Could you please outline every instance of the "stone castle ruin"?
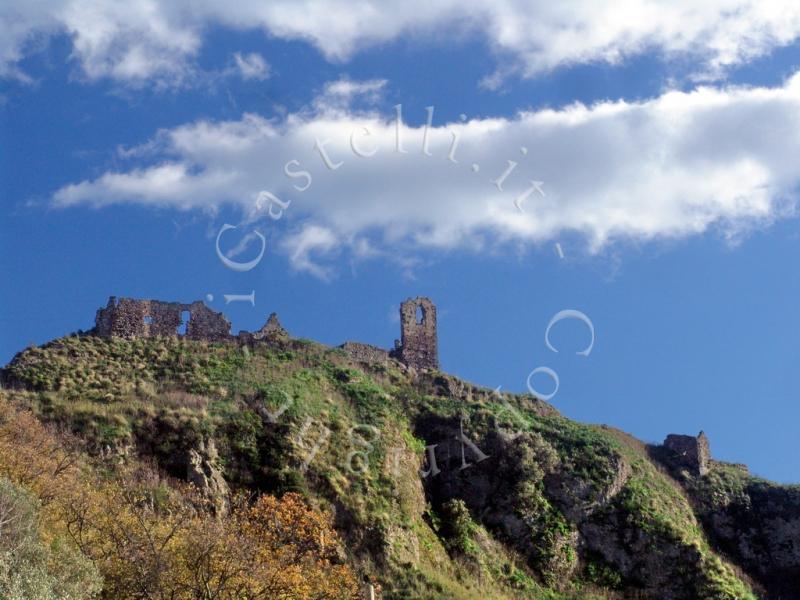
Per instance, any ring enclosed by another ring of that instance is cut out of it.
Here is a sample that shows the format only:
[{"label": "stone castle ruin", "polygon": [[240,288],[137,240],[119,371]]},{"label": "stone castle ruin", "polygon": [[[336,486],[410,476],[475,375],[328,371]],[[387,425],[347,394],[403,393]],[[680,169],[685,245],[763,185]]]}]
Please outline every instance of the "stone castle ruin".
[{"label": "stone castle ruin", "polygon": [[431,300],[425,297],[418,297],[413,299],[408,299],[400,306],[401,340],[395,340],[395,346],[393,353],[402,362],[416,368],[424,368],[437,370],[439,368],[436,307]]},{"label": "stone castle ruin", "polygon": [[182,336],[188,339],[199,340],[220,341],[229,338],[231,324],[222,314],[212,311],[201,301],[185,304],[152,300],[139,300],[127,298],[118,299],[112,296],[106,307],[97,310],[94,334],[105,337],[118,337],[128,339],[147,337],[157,337]]},{"label": "stone castle ruin", "polygon": [[678,468],[687,470],[694,475],[704,476],[709,472],[711,459],[709,442],[705,433],[701,431],[697,437],[683,435],[671,434],[666,437],[663,446],[670,454],[666,457],[669,463]]},{"label": "stone castle ruin", "polygon": [[237,340],[246,342],[276,335],[287,335],[277,318],[276,314],[272,313],[263,327],[255,332],[241,331],[236,337],[230,334],[231,324],[223,314],[209,309],[201,300],[187,304],[154,300],[143,300],[127,298],[117,298],[113,296],[109,298],[107,306],[97,311],[93,333],[102,337],[117,337],[127,339],[154,337],[181,337],[192,340],[221,341]]},{"label": "stone castle ruin", "polygon": [[[231,323],[222,313],[213,311],[200,300],[187,304],[146,299],[118,298],[112,296],[105,307],[97,311],[93,334],[102,337],[117,337],[127,339],[154,337],[181,337],[192,340],[252,342],[269,338],[289,336],[278,320],[276,313],[272,313],[263,327],[255,332],[240,331],[236,337],[230,333]],[[401,339],[395,341],[395,347],[391,351],[358,342],[347,342],[339,347],[356,360],[364,362],[384,362],[393,357],[408,366],[417,369],[439,369],[436,315],[436,307],[429,298],[419,297],[404,301],[400,306],[401,328]]]},{"label": "stone castle ruin", "polygon": [[[180,337],[192,340],[218,341],[251,344],[262,340],[269,342],[288,339],[289,335],[281,325],[275,313],[271,314],[263,327],[256,332],[240,331],[237,336],[230,333],[231,323],[224,315],[209,308],[200,300],[188,304],[145,299],[118,298],[111,296],[107,305],[97,311],[95,325],[91,333],[98,336],[131,339],[154,337]],[[400,306],[401,338],[394,341],[394,348],[390,350],[359,342],[348,341],[338,347],[355,361],[371,364],[386,363],[393,359],[415,370],[439,370],[436,306],[427,296],[406,299]],[[659,448],[657,458],[673,469],[687,472],[694,476],[705,476],[712,466],[708,437],[701,431],[697,437],[670,433]]]}]

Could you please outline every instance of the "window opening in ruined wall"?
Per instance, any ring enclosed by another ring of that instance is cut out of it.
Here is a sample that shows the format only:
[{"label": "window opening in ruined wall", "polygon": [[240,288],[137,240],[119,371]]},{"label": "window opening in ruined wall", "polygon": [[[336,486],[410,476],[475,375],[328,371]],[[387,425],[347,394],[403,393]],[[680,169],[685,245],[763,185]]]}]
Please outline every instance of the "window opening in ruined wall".
[{"label": "window opening in ruined wall", "polygon": [[181,322],[177,329],[178,335],[186,335],[189,321],[191,317],[190,311],[181,311]]}]

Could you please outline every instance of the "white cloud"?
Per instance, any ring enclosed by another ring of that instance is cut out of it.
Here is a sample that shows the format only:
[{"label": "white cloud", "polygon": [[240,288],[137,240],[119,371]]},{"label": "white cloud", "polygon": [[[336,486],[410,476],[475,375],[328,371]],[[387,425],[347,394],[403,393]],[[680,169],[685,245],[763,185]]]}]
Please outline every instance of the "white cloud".
[{"label": "white cloud", "polygon": [[74,57],[81,66],[83,75],[91,80],[107,77],[125,82],[141,83],[151,79],[178,84],[192,72],[189,60],[197,54],[201,46],[200,26],[179,10],[170,10],[166,4],[153,0],[77,0],[62,2],[53,2],[51,16],[72,39]]},{"label": "white cloud", "polygon": [[366,0],[355,4],[349,0],[288,0],[224,2],[213,0],[46,0],[37,2],[18,0],[5,2],[0,10],[0,73],[24,77],[17,65],[36,37],[65,32],[73,39],[73,54],[88,79],[107,77],[121,81],[141,82],[149,78],[170,83],[192,75],[192,60],[201,48],[203,30],[215,25],[242,30],[260,29],[274,37],[311,42],[331,60],[345,60],[359,50],[402,37],[417,36],[441,39],[469,32],[483,35],[502,62],[488,83],[496,82],[511,71],[531,76],[563,65],[618,61],[651,49],[669,58],[686,57],[699,61],[699,72],[716,77],[730,66],[745,62],[796,40],[800,31],[800,4],[791,0],[673,0],[620,0],[611,4],[589,0],[496,0],[490,3],[483,0]]},{"label": "white cloud", "polygon": [[237,245],[225,252],[225,257],[232,259],[240,255],[252,246],[255,246],[254,242],[262,240],[256,232],[250,232],[241,238]]},{"label": "white cloud", "polygon": [[285,238],[282,245],[289,257],[290,263],[295,270],[307,272],[326,281],[332,277],[333,272],[330,267],[321,266],[312,259],[312,253],[328,255],[338,246],[335,234],[331,230],[317,225],[310,224],[304,226],[298,231]]},{"label": "white cloud", "polygon": [[269,78],[269,65],[261,55],[257,53],[251,53],[244,55],[238,52],[233,55],[236,66],[243,79],[248,80],[252,79],[259,80],[263,80]]},{"label": "white cloud", "polygon": [[346,78],[341,79],[326,83],[323,92],[315,99],[315,108],[320,111],[339,108],[344,109],[350,107],[355,99],[360,99],[369,104],[376,104],[381,98],[388,80],[382,79],[356,81]]},{"label": "white cloud", "polygon": [[[428,133],[430,157],[422,153],[423,128],[403,127],[401,133],[405,154],[396,152],[394,117],[332,109],[290,115],[278,123],[250,113],[238,121],[199,121],[159,132],[144,148],[150,165],[107,174],[58,189],[52,202],[58,206],[128,203],[215,212],[223,202],[239,206],[246,218],[252,218],[256,199],[264,189],[290,204],[278,225],[286,233],[280,245],[296,267],[326,278],[331,273],[311,260],[312,253],[322,259],[343,248],[355,256],[411,257],[420,248],[454,248],[485,252],[511,244],[528,246],[554,240],[568,231],[583,236],[592,252],[618,240],[649,240],[679,238],[716,229],[732,239],[771,222],[793,209],[800,172],[796,158],[800,153],[800,78],[799,74],[778,88],[699,88],[691,92],[670,92],[651,100],[634,103],[620,101],[522,113],[513,118],[482,119],[435,126]],[[530,188],[530,180],[544,181],[545,196],[532,192],[518,211],[513,200]],[[291,171],[307,170],[313,179],[307,190],[298,192],[307,182],[304,177],[288,178],[282,170],[292,159]],[[507,166],[510,159],[519,164],[499,189],[491,183]],[[335,170],[328,169],[314,146],[317,139],[324,147]],[[448,160],[454,132],[459,135],[454,164]],[[354,154],[350,136],[361,154],[377,150],[369,159]]]}]

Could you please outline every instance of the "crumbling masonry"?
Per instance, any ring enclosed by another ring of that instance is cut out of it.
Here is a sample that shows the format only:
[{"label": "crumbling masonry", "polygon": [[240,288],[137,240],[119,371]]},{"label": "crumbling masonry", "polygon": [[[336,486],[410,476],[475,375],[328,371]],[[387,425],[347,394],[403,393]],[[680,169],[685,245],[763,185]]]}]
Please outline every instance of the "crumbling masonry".
[{"label": "crumbling masonry", "polygon": [[[166,302],[155,300],[139,300],[127,298],[118,299],[112,296],[105,308],[98,309],[95,330],[96,335],[107,337],[111,336],[129,339],[147,337],[184,335],[187,339],[204,340],[223,340],[229,337],[230,323],[224,316],[209,309],[200,300],[189,304]],[[179,333],[179,328],[185,328],[184,333]]]},{"label": "crumbling masonry", "polygon": [[418,297],[413,299],[409,298],[400,305],[401,339],[396,341],[393,355],[407,365],[420,369],[439,369],[438,355],[437,322],[436,307],[430,299],[425,297]]},{"label": "crumbling masonry", "polygon": [[[272,313],[263,327],[255,332],[241,331],[236,337],[230,334],[231,324],[222,313],[213,311],[200,300],[187,304],[145,299],[118,298],[111,296],[106,307],[98,309],[93,332],[97,336],[130,339],[153,337],[181,337],[192,340],[253,342],[261,340],[288,337],[287,333],[279,322],[276,314]],[[395,347],[391,352],[374,346],[357,342],[347,342],[340,347],[355,360],[366,362],[385,362],[391,357],[415,369],[439,369],[436,308],[429,298],[419,297],[404,301],[400,307],[401,329],[401,339],[395,341]]]},{"label": "crumbling masonry", "polygon": [[697,437],[673,434],[668,435],[664,442],[664,447],[672,454],[667,458],[673,465],[687,470],[694,475],[705,476],[709,471],[711,457],[708,439],[702,430]]},{"label": "crumbling masonry", "polygon": [[259,340],[269,336],[286,335],[275,314],[271,314],[266,324],[258,331],[253,333],[242,331],[235,337],[230,334],[231,324],[223,314],[209,309],[201,300],[186,304],[153,300],[142,300],[127,298],[118,298],[111,296],[107,306],[98,310],[93,333],[98,336],[131,339],[153,337],[182,337],[193,340],[222,341],[237,339],[241,341]]}]

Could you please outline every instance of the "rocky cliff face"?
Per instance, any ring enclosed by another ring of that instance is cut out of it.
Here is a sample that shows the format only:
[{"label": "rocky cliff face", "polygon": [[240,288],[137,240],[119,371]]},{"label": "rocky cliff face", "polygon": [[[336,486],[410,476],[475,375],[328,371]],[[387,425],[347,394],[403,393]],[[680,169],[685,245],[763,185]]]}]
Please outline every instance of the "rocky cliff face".
[{"label": "rocky cliff face", "polygon": [[201,440],[197,446],[188,449],[186,460],[186,480],[193,485],[211,502],[214,509],[218,514],[227,512],[230,504],[229,500],[230,490],[221,470],[218,465],[218,455],[214,439]]},{"label": "rocky cliff face", "polygon": [[714,462],[706,477],[683,477],[682,481],[690,495],[697,513],[709,537],[718,548],[762,584],[773,598],[800,598],[800,486],[780,486],[753,476],[740,466]]},{"label": "rocky cliff face", "polygon": [[[699,524],[684,490],[641,454],[641,445],[628,444],[626,436],[615,436],[612,431],[581,426],[562,418],[544,405],[524,412],[535,417],[535,422],[509,435],[507,428],[499,426],[496,415],[465,410],[456,418],[424,413],[414,422],[415,434],[427,440],[444,440],[436,447],[438,474],[424,479],[426,494],[433,507],[445,507],[454,500],[463,500],[476,520],[521,555],[549,585],[559,588],[561,583],[585,576],[587,569],[611,587],[651,598],[677,599],[748,597],[749,591],[699,533]],[[447,394],[468,404],[470,394],[458,393],[459,381],[448,379]],[[463,442],[465,428],[476,442],[475,447]]]},{"label": "rocky cliff face", "polygon": [[230,490],[279,493],[291,490],[333,510],[337,527],[348,543],[349,558],[364,577],[380,583],[381,598],[628,598],[701,599],[792,598],[800,571],[800,493],[797,488],[777,486],[748,476],[745,472],[704,458],[706,474],[675,461],[675,448],[650,447],[614,429],[580,424],[561,417],[553,407],[528,395],[500,394],[434,371],[410,368],[384,355],[374,363],[345,349],[329,348],[281,334],[243,345],[174,339],[65,338],[21,353],[3,372],[10,399],[33,410],[42,419],[68,428],[85,440],[87,452],[124,447],[112,464],[132,455],[150,457],[168,474],[195,483],[222,512]]}]

